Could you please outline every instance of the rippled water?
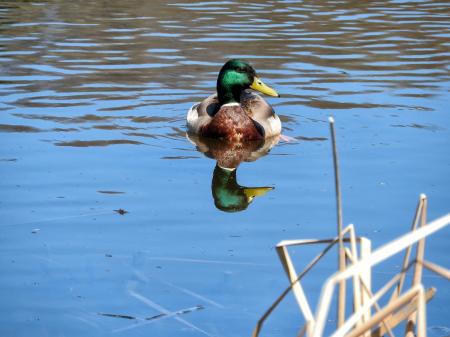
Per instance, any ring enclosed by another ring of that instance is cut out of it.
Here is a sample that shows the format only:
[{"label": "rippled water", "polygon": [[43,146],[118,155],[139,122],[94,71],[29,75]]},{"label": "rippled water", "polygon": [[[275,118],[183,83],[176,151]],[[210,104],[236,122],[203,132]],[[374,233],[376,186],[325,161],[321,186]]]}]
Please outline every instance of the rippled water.
[{"label": "rippled water", "polygon": [[[287,284],[273,247],[281,239],[331,237],[335,234],[334,194],[327,116],[335,115],[341,161],[345,223],[356,223],[358,232],[371,238],[375,247],[407,230],[420,192],[429,195],[429,218],[435,218],[449,211],[450,165],[449,95],[450,79],[450,5],[445,1],[239,1],[175,2],[133,1],[0,1],[0,271],[0,335],[4,336],[97,336],[113,334],[135,336],[249,336],[259,316]],[[281,99],[268,98],[283,121],[283,134],[293,137],[246,159],[233,178],[218,170],[210,152],[186,139],[185,114],[190,106],[213,92],[218,69],[232,56],[251,60],[261,77],[281,93]],[[427,286],[437,286],[439,291],[428,307],[429,335],[447,335],[450,295],[448,284],[426,273]],[[301,321],[293,300],[289,298],[266,324],[265,336],[294,336]],[[237,212],[224,212],[216,197],[225,186],[237,194],[245,187],[273,187]],[[445,251],[450,237],[448,231],[432,238],[428,247],[430,261],[449,261]],[[306,283],[312,300],[317,297],[322,280],[334,270],[335,259],[331,258]],[[309,253],[297,251],[298,264],[308,261]],[[390,274],[381,270],[374,275],[375,283]],[[105,316],[100,314],[131,316],[139,319]]]}]

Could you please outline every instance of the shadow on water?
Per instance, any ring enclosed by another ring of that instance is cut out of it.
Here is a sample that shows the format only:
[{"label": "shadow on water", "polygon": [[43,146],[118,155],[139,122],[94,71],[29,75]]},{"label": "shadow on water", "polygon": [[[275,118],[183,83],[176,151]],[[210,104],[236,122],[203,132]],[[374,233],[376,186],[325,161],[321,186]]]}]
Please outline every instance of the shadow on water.
[{"label": "shadow on water", "polygon": [[279,136],[274,137],[257,141],[241,142],[225,142],[220,140],[207,138],[189,134],[186,135],[190,142],[196,145],[197,150],[206,156],[216,160],[216,165],[213,172],[212,183],[211,187],[214,203],[217,209],[227,212],[237,212],[245,210],[256,197],[263,196],[269,191],[273,190],[274,187],[261,186],[249,187],[240,185],[237,181],[237,169],[242,162],[253,162],[266,155],[279,142]]}]

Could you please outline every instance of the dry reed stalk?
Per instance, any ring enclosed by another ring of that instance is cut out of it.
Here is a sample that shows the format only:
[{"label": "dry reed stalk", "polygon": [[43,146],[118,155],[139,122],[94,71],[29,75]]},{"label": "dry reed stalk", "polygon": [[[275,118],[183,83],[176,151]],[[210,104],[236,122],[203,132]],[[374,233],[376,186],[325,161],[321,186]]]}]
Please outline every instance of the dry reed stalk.
[{"label": "dry reed stalk", "polygon": [[[415,214],[411,227],[410,231],[414,231],[417,227],[420,216],[423,211],[425,195],[423,194],[422,194],[417,205]],[[396,299],[400,294],[402,290],[403,285],[406,274],[402,274],[402,277],[401,277],[394,293],[392,294],[391,301]],[[409,246],[406,250],[404,257],[402,266],[402,270],[404,270],[409,263],[410,256],[412,248],[412,246]]]},{"label": "dry reed stalk", "polygon": [[[356,337],[361,335],[368,330],[376,326],[385,318],[391,315],[395,311],[399,309],[403,306],[408,305],[416,297],[418,311],[424,310],[424,304],[420,299],[424,293],[423,285],[417,285],[403,294],[392,303],[385,307],[379,312],[374,315],[368,322],[359,327],[352,330],[352,331],[345,335],[347,337]],[[336,332],[332,337],[345,336],[343,334]]]},{"label": "dry reed stalk", "polygon": [[[417,312],[417,316],[414,312],[408,318],[408,320],[405,337],[414,336],[414,329],[418,319],[420,324],[424,324],[420,320],[426,319],[420,315],[420,312]],[[421,195],[422,209],[420,219],[420,228],[426,226],[427,206],[427,200],[425,195]],[[423,267],[422,264],[416,263],[413,277],[413,281],[412,285],[414,286],[421,283]],[[425,243],[425,237],[419,241],[416,250],[416,261],[424,261]],[[424,331],[418,332],[419,336],[424,333]],[[419,323],[418,328],[419,330]]]},{"label": "dry reed stalk", "polygon": [[[329,117],[330,130],[332,143],[333,160],[334,168],[335,185],[336,199],[337,221],[337,232],[339,239],[339,254],[338,259],[339,271],[343,271],[345,268],[345,257],[344,246],[342,238],[342,204],[340,186],[339,161],[338,157],[334,125],[334,121],[333,117]],[[342,325],[345,320],[346,298],[346,285],[344,280],[339,283],[338,304],[337,312],[338,318],[337,322],[338,328]]]},{"label": "dry reed stalk", "polygon": [[[279,296],[259,319],[252,333],[252,337],[258,337],[264,323],[273,311],[295,285],[297,283],[309,272],[332,247],[337,243],[339,238],[335,237],[334,239],[324,239],[318,240],[314,239],[296,240],[285,240],[278,243],[276,247],[277,251],[284,247],[300,245],[307,245],[328,243],[324,250],[315,257],[303,270],[297,277]],[[349,225],[342,231],[342,235],[349,233],[354,236],[357,241],[363,242],[366,239],[357,237],[354,234],[354,229],[353,225]],[[310,331],[314,325],[315,321],[314,316],[312,321],[307,321],[308,329],[308,335],[310,335]],[[285,270],[289,266],[284,264],[284,257],[281,261]],[[305,314],[300,306],[300,311],[305,319]],[[350,241],[350,239],[344,237],[344,242]],[[285,254],[289,254],[287,250],[284,250]]]},{"label": "dry reed stalk", "polygon": [[[299,330],[298,337],[308,336],[321,337],[323,333],[334,291],[338,285],[338,326],[332,337],[351,337],[364,336],[379,337],[386,334],[394,337],[392,329],[402,322],[406,320],[406,337],[413,336],[416,329],[418,337],[426,337],[426,303],[435,295],[435,289],[431,288],[425,291],[421,281],[424,267],[450,280],[450,270],[436,264],[424,260],[425,238],[450,224],[450,213],[426,225],[427,205],[426,195],[421,194],[410,232],[371,252],[371,241],[365,238],[356,237],[353,225],[342,228],[342,209],[338,158],[335,135],[334,119],[329,117],[333,154],[337,218],[337,237],[333,239],[319,240],[286,240],[279,243],[276,248],[281,262],[288,276],[290,284],[262,316],[255,327],[252,336],[257,337],[265,321],[292,288],[306,324]],[[339,270],[329,278],[323,286],[316,313],[313,315],[300,281],[336,243],[338,243],[339,263]],[[371,267],[406,249],[401,270],[373,295],[371,289]],[[296,271],[288,250],[289,246],[309,245],[321,243],[328,243],[324,250],[309,263],[299,275]],[[345,308],[346,280],[353,277],[353,293],[354,303],[353,314],[345,320]],[[407,271],[414,266],[413,282],[411,288],[402,295],[402,291]],[[395,285],[395,289],[387,305],[381,309],[377,301],[382,297]],[[415,260],[410,262],[411,250],[417,244]],[[358,259],[357,240],[360,246],[360,256]],[[350,242],[350,249],[344,246],[344,242]],[[347,268],[346,257],[352,263]],[[373,306],[376,311],[372,317],[371,310]],[[344,238],[347,233],[350,238]]]},{"label": "dry reed stalk", "polygon": [[[374,295],[365,283],[361,275],[358,275],[357,280],[354,280],[354,283],[360,283],[363,290],[368,295],[368,299],[372,298]],[[390,337],[395,337],[393,334],[392,329],[386,321],[387,320],[382,320],[382,323],[385,329],[386,333],[388,333]],[[353,254],[346,248],[346,254],[353,264],[356,260]],[[363,313],[361,320],[357,322],[356,326],[358,327],[368,321]],[[354,291],[354,301],[358,298],[362,298],[363,292]],[[376,300],[374,303],[375,308],[378,312],[381,311],[381,308]],[[360,309],[360,306],[355,306],[354,313]],[[366,335],[366,333],[362,335]],[[359,286],[358,289],[359,291]]]},{"label": "dry reed stalk", "polygon": [[[390,315],[389,317],[385,318],[385,322],[393,329],[408,318],[411,314],[417,310],[417,304],[411,301],[410,303],[395,313]],[[384,326],[380,326],[371,332],[371,337],[381,337],[385,335],[386,331]],[[436,288],[429,288],[425,294],[426,298],[426,302],[430,301],[434,296],[436,292]]]},{"label": "dry reed stalk", "polygon": [[[404,235],[384,245],[365,258],[357,261],[342,272],[338,272],[330,277],[323,288],[318,307],[318,311],[316,315],[316,323],[313,334],[314,337],[320,337],[322,334],[334,289],[335,285],[341,281],[353,276],[354,273],[359,273],[362,267],[372,267],[405,249],[421,240],[427,236],[434,233],[450,224],[450,213],[422,227]],[[400,279],[402,273],[398,273],[394,279],[397,281]],[[352,317],[356,317],[354,313],[347,321],[346,324],[351,322]],[[391,285],[392,279],[387,285]],[[383,289],[387,288],[384,285]]]},{"label": "dry reed stalk", "polygon": [[448,270],[448,269],[433,263],[428,261],[420,261],[420,260],[416,262],[419,263],[421,263],[424,267],[437,274],[449,280],[450,280],[450,270]]}]

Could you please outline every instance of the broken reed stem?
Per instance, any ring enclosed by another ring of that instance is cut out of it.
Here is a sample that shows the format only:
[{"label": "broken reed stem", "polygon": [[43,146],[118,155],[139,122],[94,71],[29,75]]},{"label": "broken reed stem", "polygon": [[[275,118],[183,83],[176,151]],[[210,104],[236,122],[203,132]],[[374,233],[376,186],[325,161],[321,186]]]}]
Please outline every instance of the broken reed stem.
[{"label": "broken reed stem", "polygon": [[[362,287],[361,294],[362,297],[364,291],[370,298],[371,298],[375,297],[374,296],[372,292],[369,287],[368,287],[364,281],[364,280],[360,274],[357,275],[357,281],[354,283],[359,282]],[[380,321],[384,327],[386,333],[391,337],[395,337],[388,323],[384,320]],[[345,249],[346,255],[352,263],[356,263],[356,255],[354,256],[346,247]],[[381,311],[381,307],[379,305],[377,301],[375,301],[374,304],[375,308],[378,312]],[[360,295],[356,294],[354,296],[354,301],[356,300],[357,296],[359,296]],[[365,320],[362,320],[361,323],[365,323]],[[359,308],[357,308],[353,311],[355,311],[359,310]]]},{"label": "broken reed stem", "polygon": [[[424,205],[424,195],[421,195],[419,201],[417,205],[415,214],[410,231],[412,231],[416,230],[422,211],[423,213]],[[392,295],[390,301],[395,300],[400,294],[402,290],[406,274],[403,274],[399,281],[398,285],[397,285],[396,289]],[[407,249],[404,256],[402,268],[405,269],[405,268],[409,263],[411,252],[413,247],[412,245],[407,248]]]},{"label": "broken reed stem", "polygon": [[422,266],[442,277],[448,279],[446,280],[450,280],[450,270],[445,268],[441,266],[428,261],[423,260],[425,261],[417,261],[417,263],[424,265]]},{"label": "broken reed stem", "polygon": [[[334,168],[335,185],[336,199],[337,221],[337,233],[339,240],[339,271],[343,271],[345,268],[345,253],[343,240],[342,235],[342,212],[341,193],[340,189],[339,166],[337,149],[336,142],[334,125],[334,121],[333,117],[329,117],[330,130],[332,143],[333,160]],[[345,307],[346,297],[345,299],[346,287],[345,280],[341,280],[339,283],[338,302],[338,308],[337,313],[338,317],[337,321],[338,327],[342,326],[345,320]]]},{"label": "broken reed stem", "polygon": [[[311,261],[297,277],[293,283],[292,281],[289,285],[266,311],[258,321],[256,326],[252,333],[252,337],[258,337],[262,327],[265,321],[277,306],[281,302],[294,286],[298,282],[302,279],[303,276],[307,274],[322,257],[333,247],[336,242],[335,238],[328,246]],[[305,323],[308,325],[310,322]]]},{"label": "broken reed stem", "polygon": [[[421,312],[419,311],[410,315],[408,319],[409,320],[406,333],[407,336],[411,336],[414,335],[412,331],[417,326],[417,336],[423,336],[424,331],[419,331],[423,323],[424,317],[421,317]],[[422,203],[422,210],[420,216],[420,228],[426,226],[427,210],[427,197],[422,193],[420,199]],[[416,257],[415,261],[424,261],[425,243],[425,237],[418,241],[416,248]],[[423,265],[419,263],[416,263],[414,272],[413,277],[413,282],[412,286],[417,286],[415,285],[421,284],[422,278]],[[418,322],[418,320],[422,320],[422,322]]]}]

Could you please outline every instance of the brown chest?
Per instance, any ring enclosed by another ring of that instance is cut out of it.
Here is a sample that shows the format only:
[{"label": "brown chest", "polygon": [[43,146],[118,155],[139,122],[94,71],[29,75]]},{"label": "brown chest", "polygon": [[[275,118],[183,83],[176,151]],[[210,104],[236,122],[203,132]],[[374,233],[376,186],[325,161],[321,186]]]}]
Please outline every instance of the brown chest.
[{"label": "brown chest", "polygon": [[214,138],[222,138],[231,141],[254,140],[263,139],[262,134],[258,130],[253,120],[242,110],[240,106],[222,106],[218,112],[215,115],[212,121],[201,129],[201,134],[204,136]]}]

